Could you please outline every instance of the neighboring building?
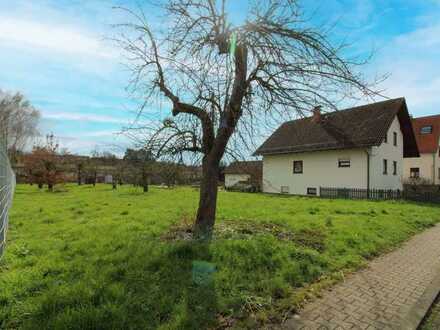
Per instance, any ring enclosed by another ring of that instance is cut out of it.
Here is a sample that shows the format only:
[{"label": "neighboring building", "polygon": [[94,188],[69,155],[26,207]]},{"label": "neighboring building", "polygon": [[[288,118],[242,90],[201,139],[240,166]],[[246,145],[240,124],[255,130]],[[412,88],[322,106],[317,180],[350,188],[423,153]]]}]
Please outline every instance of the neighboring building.
[{"label": "neighboring building", "polygon": [[420,154],[420,158],[407,158],[404,162],[404,178],[406,182],[417,181],[429,184],[440,184],[440,115],[431,116],[412,119],[412,123]]},{"label": "neighboring building", "polygon": [[390,100],[334,112],[322,115],[319,107],[315,108],[313,117],[290,121],[283,124],[258,148],[255,154],[263,156],[263,191],[270,193],[285,193],[303,195],[318,195],[320,187],[374,189],[402,189],[403,169],[403,158],[419,156],[410,118],[404,98]]},{"label": "neighboring building", "polygon": [[229,188],[233,186],[239,182],[247,182],[254,185],[259,188],[261,187],[262,171],[263,166],[262,161],[237,161],[230,164],[224,171],[225,175],[225,188]]}]

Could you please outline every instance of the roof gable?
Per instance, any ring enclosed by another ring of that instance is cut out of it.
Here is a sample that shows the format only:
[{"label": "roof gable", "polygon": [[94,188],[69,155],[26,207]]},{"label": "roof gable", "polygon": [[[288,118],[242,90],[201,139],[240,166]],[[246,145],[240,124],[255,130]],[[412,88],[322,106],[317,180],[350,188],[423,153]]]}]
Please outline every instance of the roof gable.
[{"label": "roof gable", "polygon": [[[434,115],[436,116],[431,116],[416,118],[412,120],[412,123],[415,137],[417,141],[418,146],[420,153],[436,153],[439,147],[440,133],[440,115]],[[428,134],[421,134],[421,129],[426,126],[432,126],[432,133]]]},{"label": "roof gable", "polygon": [[376,146],[381,144],[393,120],[397,115],[404,138],[404,157],[418,157],[418,151],[412,128],[411,122],[404,98],[399,98],[323,114],[319,122],[314,121],[312,117],[286,122],[279,127],[257,150],[255,154],[260,155],[286,153],[293,153],[324,150],[356,148]]},{"label": "roof gable", "polygon": [[224,173],[227,174],[240,174],[261,175],[262,173],[262,168],[263,166],[262,161],[235,161],[230,164],[230,165],[226,167]]}]

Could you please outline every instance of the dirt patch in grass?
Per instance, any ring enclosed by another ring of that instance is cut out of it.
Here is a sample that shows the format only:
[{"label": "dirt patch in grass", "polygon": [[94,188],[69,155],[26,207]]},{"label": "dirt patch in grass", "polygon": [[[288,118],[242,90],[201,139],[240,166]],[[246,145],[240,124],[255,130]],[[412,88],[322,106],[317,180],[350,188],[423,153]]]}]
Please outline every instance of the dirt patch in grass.
[{"label": "dirt patch in grass", "polygon": [[[213,236],[213,240],[223,240],[227,239],[234,240],[249,240],[258,235],[270,235],[282,241],[289,241],[299,246],[312,249],[321,252],[325,250],[326,246],[325,241],[328,234],[323,229],[315,228],[306,228],[295,231],[286,226],[274,223],[249,221],[224,221],[215,225]],[[184,221],[184,223],[172,226],[169,231],[162,235],[161,239],[167,241],[188,241],[193,239],[193,227]]]}]

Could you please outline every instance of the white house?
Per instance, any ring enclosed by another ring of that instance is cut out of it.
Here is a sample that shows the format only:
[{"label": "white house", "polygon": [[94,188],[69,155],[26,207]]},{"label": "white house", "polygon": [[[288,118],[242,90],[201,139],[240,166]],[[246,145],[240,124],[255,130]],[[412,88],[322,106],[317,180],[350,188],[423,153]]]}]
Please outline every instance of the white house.
[{"label": "white house", "polygon": [[257,150],[254,154],[263,156],[263,168],[262,191],[270,193],[283,193],[303,195],[319,195],[319,187],[369,189],[402,189],[403,173],[403,158],[408,157],[419,157],[418,150],[406,104],[404,97],[325,114],[321,114],[320,108],[315,108],[313,117],[286,122],[279,127]]},{"label": "white house", "polygon": [[440,185],[440,115],[431,116],[416,118],[412,120],[413,127],[418,146],[420,157],[410,158],[405,158],[404,163],[404,180],[408,182],[416,182],[428,184]]}]

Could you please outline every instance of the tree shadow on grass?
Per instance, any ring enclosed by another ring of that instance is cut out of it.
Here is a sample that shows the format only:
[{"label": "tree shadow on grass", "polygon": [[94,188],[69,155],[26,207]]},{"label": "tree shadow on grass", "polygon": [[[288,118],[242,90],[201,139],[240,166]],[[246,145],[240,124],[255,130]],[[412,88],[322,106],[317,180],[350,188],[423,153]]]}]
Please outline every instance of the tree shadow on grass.
[{"label": "tree shadow on grass", "polygon": [[159,243],[153,257],[148,260],[147,264],[127,276],[127,290],[132,298],[130,312],[133,324],[143,324],[148,317],[148,327],[154,328],[159,327],[170,329],[206,329],[216,327],[217,302],[213,276],[216,268],[211,262],[211,256],[209,250],[209,243],[187,241],[189,242],[165,243]]},{"label": "tree shadow on grass", "polygon": [[63,269],[52,275],[52,270],[48,268],[47,275],[37,276],[38,280],[33,285],[39,284],[30,310],[18,318],[13,315],[11,310],[7,313],[6,328],[41,329],[157,329],[211,329],[216,327],[218,306],[213,276],[215,268],[211,263],[212,260],[208,243],[187,241],[162,242],[155,239],[147,242],[143,241],[115,244],[108,254],[91,262],[85,262],[85,257],[78,257],[73,264],[58,264]]}]

